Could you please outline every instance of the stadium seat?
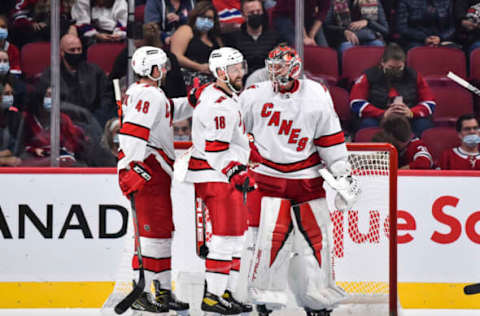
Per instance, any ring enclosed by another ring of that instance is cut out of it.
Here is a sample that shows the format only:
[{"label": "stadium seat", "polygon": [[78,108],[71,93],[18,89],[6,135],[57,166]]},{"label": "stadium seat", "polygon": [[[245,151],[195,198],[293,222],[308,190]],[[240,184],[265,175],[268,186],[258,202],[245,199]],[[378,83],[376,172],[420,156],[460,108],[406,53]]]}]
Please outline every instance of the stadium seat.
[{"label": "stadium seat", "polygon": [[338,67],[338,60],[337,53],[334,49],[326,47],[312,46],[305,46],[304,51],[304,67],[306,72],[309,72],[312,77],[318,77],[322,78],[326,82],[331,85],[336,85],[338,81],[339,74]]},{"label": "stadium seat", "polygon": [[87,55],[87,61],[97,65],[108,75],[112,70],[114,62],[119,53],[125,48],[126,44],[124,43],[97,43],[89,47]]},{"label": "stadium seat", "polygon": [[21,68],[23,72],[25,80],[29,83],[33,83],[40,76],[44,70],[50,66],[50,42],[32,42],[24,45],[21,50]]},{"label": "stadium seat", "polygon": [[475,81],[476,83],[480,82],[480,49],[474,49],[470,55],[470,79]]},{"label": "stadium seat", "polygon": [[437,106],[436,107],[433,114],[433,121],[438,125],[454,125],[458,117],[463,114],[473,112],[473,99],[471,93],[458,85],[452,84],[447,88],[443,87],[431,86],[432,93],[434,94]]},{"label": "stadium seat", "polygon": [[416,47],[409,50],[407,54],[407,65],[419,72],[426,78],[429,83],[436,80],[443,80],[450,70],[462,78],[466,78],[467,73],[466,70],[466,60],[465,53],[460,49],[444,47],[425,47]]},{"label": "stadium seat", "polygon": [[330,86],[329,89],[334,105],[334,107],[338,115],[344,129],[349,129],[351,122],[352,116],[350,107],[349,102],[349,95],[348,91],[340,87],[334,86]]},{"label": "stadium seat", "polygon": [[371,142],[374,135],[378,133],[378,132],[382,130],[380,127],[367,127],[369,128],[364,128],[357,131],[354,138],[354,142]]},{"label": "stadium seat", "polygon": [[143,24],[144,20],[144,17],[145,5],[139,5],[135,7],[134,17],[135,15],[135,21],[142,22]]},{"label": "stadium seat", "polygon": [[347,50],[343,53],[342,62],[342,77],[347,83],[347,87],[350,87],[353,82],[366,70],[380,63],[381,59],[384,49],[384,47],[362,46],[356,46]]},{"label": "stadium seat", "polygon": [[439,161],[444,150],[454,147],[459,146],[460,142],[457,131],[452,127],[434,127],[424,131],[421,138],[426,145],[429,149],[432,155],[434,162],[438,164]]}]

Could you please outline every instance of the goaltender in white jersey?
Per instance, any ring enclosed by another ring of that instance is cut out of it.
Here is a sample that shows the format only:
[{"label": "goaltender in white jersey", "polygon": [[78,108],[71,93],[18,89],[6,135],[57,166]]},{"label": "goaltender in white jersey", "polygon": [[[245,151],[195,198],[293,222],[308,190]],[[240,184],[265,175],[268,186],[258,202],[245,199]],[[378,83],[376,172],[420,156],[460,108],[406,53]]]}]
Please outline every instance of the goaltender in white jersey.
[{"label": "goaltender in white jersey", "polygon": [[[247,132],[253,136],[254,142],[253,150],[258,150],[260,165],[251,171],[259,188],[248,195],[249,218],[249,236],[255,252],[245,254],[253,257],[248,274],[248,293],[260,315],[268,315],[272,310],[286,305],[287,271],[290,278],[290,287],[299,305],[311,316],[327,316],[336,305],[346,298],[346,293],[335,285],[330,268],[331,225],[322,180],[318,171],[324,163],[336,179],[344,184],[345,191],[351,192],[350,173],[343,133],[329,93],[325,86],[307,79],[298,79],[301,71],[301,61],[294,49],[281,45],[271,51],[265,61],[270,80],[248,87],[240,97]],[[339,208],[347,208],[354,200],[337,199]]]}]

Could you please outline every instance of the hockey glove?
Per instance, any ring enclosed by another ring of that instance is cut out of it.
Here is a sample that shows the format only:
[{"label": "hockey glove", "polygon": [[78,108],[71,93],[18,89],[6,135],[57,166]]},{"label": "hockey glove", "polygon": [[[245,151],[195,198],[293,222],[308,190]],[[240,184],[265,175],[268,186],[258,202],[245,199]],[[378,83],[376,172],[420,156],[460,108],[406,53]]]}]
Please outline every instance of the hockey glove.
[{"label": "hockey glove", "polygon": [[248,170],[247,166],[241,164],[237,162],[231,161],[222,171],[227,177],[229,182],[238,190],[242,192],[242,193],[246,193],[255,190],[255,183],[254,179],[249,177],[247,170]]},{"label": "hockey glove", "polygon": [[330,166],[330,171],[324,168],[320,169],[320,174],[324,179],[337,193],[335,197],[335,207],[339,210],[343,211],[351,209],[351,208],[358,199],[360,193],[360,189],[357,177],[351,175],[351,168],[349,163],[344,161],[337,161]]},{"label": "hockey glove", "polygon": [[135,162],[130,162],[130,169],[124,169],[120,170],[119,175],[119,184],[122,191],[125,196],[129,196],[130,194],[141,190],[145,183],[151,180],[151,171],[149,167],[145,163],[137,161],[133,161]]}]

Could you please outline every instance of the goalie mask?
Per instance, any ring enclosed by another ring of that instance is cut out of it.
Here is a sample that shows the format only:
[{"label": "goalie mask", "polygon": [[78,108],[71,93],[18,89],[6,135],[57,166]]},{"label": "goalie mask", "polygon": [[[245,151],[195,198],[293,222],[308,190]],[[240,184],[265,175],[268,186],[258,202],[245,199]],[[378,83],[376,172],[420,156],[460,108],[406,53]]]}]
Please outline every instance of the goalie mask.
[{"label": "goalie mask", "polygon": [[[159,48],[150,46],[144,46],[139,48],[135,51],[133,55],[131,64],[134,72],[138,75],[142,77],[147,77],[152,80],[159,81],[165,78],[166,74],[170,69],[170,62],[167,56],[163,50]],[[153,77],[152,73],[154,69],[154,66],[157,66],[160,73],[160,77]]]},{"label": "goalie mask", "polygon": [[274,91],[278,91],[283,88],[291,81],[299,78],[301,72],[302,62],[296,51],[291,47],[284,45],[280,45],[269,52],[268,56],[265,61],[266,67],[269,77],[272,82],[274,87]]},{"label": "goalie mask", "polygon": [[[216,78],[226,83],[231,90],[236,93],[240,92],[243,86],[243,77],[247,72],[247,64],[242,54],[236,49],[229,47],[221,47],[223,48],[216,49],[210,54],[209,61],[209,68],[215,77]],[[225,74],[225,78],[223,78],[223,74]]]}]

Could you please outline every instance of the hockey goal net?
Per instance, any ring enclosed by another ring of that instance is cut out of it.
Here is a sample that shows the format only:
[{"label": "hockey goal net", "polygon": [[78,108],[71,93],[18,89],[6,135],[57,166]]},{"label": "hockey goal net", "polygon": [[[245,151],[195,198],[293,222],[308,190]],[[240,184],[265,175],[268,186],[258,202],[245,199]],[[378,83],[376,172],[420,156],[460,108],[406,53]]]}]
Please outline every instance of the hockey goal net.
[{"label": "hockey goal net", "polygon": [[[349,294],[350,298],[344,305],[349,307],[348,312],[342,313],[333,313],[333,316],[342,315],[397,316],[397,249],[396,245],[397,237],[397,219],[396,215],[397,205],[397,156],[395,148],[388,144],[366,143],[352,143],[347,145],[349,153],[349,160],[352,166],[353,174],[359,178],[361,193],[359,200],[351,210],[344,212],[334,210],[330,213],[332,222],[333,238],[332,271],[337,284]],[[131,252],[133,248],[133,234],[130,226],[129,233],[125,239],[124,254],[118,268],[114,291],[105,304],[103,310],[109,310],[125,296],[131,289],[131,280],[137,278],[137,274],[131,272]],[[175,148],[181,151],[190,147],[190,143],[182,143]],[[182,298],[188,301],[195,301],[190,294]],[[191,286],[187,283],[178,282],[179,289],[186,286]],[[362,309],[366,312],[356,313],[355,308]],[[300,310],[298,315],[305,315]]]},{"label": "hockey goal net", "polygon": [[332,270],[337,284],[350,294],[350,298],[346,303],[359,304],[383,304],[386,311],[378,315],[397,315],[397,218],[396,214],[397,206],[397,156],[395,148],[388,144],[366,143],[352,143],[347,145],[353,174],[359,179],[361,194],[359,199],[352,209],[345,212],[335,211],[331,212],[331,218],[333,225],[333,239]]}]

